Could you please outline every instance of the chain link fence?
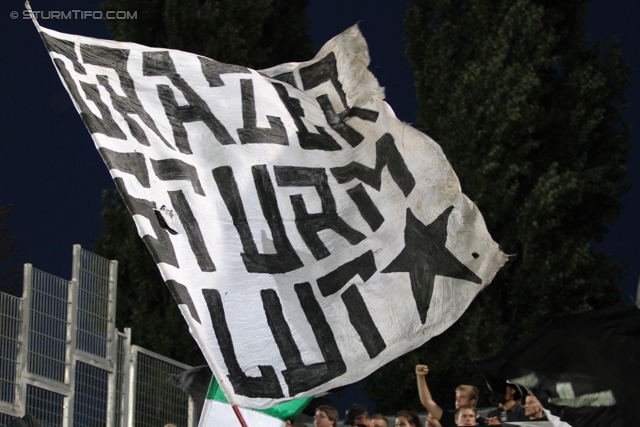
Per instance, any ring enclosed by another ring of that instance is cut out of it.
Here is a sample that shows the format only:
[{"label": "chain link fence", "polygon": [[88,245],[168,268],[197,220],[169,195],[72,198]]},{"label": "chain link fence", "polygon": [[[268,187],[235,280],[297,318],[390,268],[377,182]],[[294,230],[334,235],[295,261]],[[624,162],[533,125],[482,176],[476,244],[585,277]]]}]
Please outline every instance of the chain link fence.
[{"label": "chain link fence", "polygon": [[30,413],[45,427],[161,427],[170,422],[180,427],[194,427],[193,402],[171,380],[171,376],[179,374],[191,367],[131,344],[131,330],[117,331],[115,325],[117,263],[98,256],[75,245],[73,252],[72,280],[65,280],[33,268],[29,263],[25,265],[23,294],[22,299],[0,292],[0,427],[8,425],[12,419]]},{"label": "chain link fence", "polygon": [[150,427],[163,426],[169,423],[179,426],[187,426],[193,416],[188,403],[188,396],[170,381],[170,376],[180,374],[190,367],[179,364],[172,360],[148,351],[137,346],[133,346],[132,350],[135,355],[133,378],[133,384],[135,388],[135,408],[134,412],[135,416],[134,425],[138,427]]},{"label": "chain link fence", "polygon": [[2,413],[3,409],[7,410],[11,408],[16,399],[18,362],[18,353],[20,348],[19,333],[21,326],[20,307],[21,299],[7,294],[0,293],[0,426],[6,425],[10,419],[9,415]]}]

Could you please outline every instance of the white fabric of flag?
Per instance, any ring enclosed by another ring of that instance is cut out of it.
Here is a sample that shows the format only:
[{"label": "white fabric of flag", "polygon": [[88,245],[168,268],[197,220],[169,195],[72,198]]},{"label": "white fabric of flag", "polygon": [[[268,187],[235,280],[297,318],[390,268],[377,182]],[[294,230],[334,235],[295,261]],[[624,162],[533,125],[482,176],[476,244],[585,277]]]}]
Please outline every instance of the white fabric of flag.
[{"label": "white fabric of flag", "polygon": [[383,365],[443,332],[460,317],[479,291],[486,287],[507,259],[490,236],[476,206],[461,191],[457,177],[438,143],[396,118],[374,76],[368,71],[369,58],[366,42],[355,26],[328,42],[310,62],[285,64],[261,71],[221,63],[194,54],[64,34],[41,28],[41,34],[55,65],[158,266],[215,375],[232,404],[262,409],[295,397],[309,396],[360,380]]},{"label": "white fabric of flag", "polygon": [[573,427],[568,423],[563,421],[558,417],[554,415],[547,409],[543,408],[547,420],[543,421],[530,421],[510,422],[502,424],[506,427],[512,427],[516,426],[525,427]]},{"label": "white fabric of flag", "polygon": [[[211,400],[206,400],[199,422],[199,427],[241,427],[241,424],[231,405],[230,404]],[[285,422],[277,418],[253,410],[242,408],[238,408],[248,427],[285,427]]]}]

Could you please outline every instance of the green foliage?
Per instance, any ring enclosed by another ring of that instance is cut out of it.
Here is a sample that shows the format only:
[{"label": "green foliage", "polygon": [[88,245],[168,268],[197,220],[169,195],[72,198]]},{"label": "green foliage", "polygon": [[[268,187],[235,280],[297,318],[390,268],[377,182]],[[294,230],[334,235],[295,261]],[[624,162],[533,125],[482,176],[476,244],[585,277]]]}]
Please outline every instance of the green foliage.
[{"label": "green foliage", "polygon": [[0,291],[17,296],[21,296],[21,285],[20,280],[22,271],[19,266],[15,266],[15,257],[22,251],[16,244],[17,237],[13,235],[8,234],[8,226],[7,219],[10,215],[10,211],[0,204]]},{"label": "green foliage", "polygon": [[[103,10],[138,12],[134,20],[106,20],[110,31],[117,40],[134,42],[150,46],[171,48],[195,53],[223,62],[257,68],[264,68],[284,62],[306,60],[312,57],[313,46],[307,33],[308,21],[305,10],[308,0],[255,0],[251,1],[225,0],[212,1],[192,0],[108,0],[103,6]],[[94,249],[99,255],[119,261],[117,313],[117,327],[132,327],[134,343],[164,355],[192,365],[204,364],[204,360],[173,298],[162,280],[157,267],[143,242],[138,235],[130,214],[115,190],[106,190],[103,196],[102,217],[106,232],[94,241]]]},{"label": "green foliage", "polygon": [[[630,72],[615,42],[603,54],[598,46],[589,45],[583,23],[587,10],[584,0],[551,1],[547,0],[412,0],[406,14],[407,55],[414,71],[420,104],[417,126],[440,143],[461,181],[462,190],[480,207],[490,232],[510,259],[489,287],[483,291],[456,325],[418,350],[385,367],[364,382],[379,411],[391,411],[407,406],[420,409],[412,366],[417,362],[430,364],[429,384],[436,401],[448,408],[453,405],[453,390],[459,383],[484,384],[481,376],[465,357],[486,357],[497,353],[510,339],[516,342],[552,317],[617,304],[620,300],[614,280],[622,276],[624,268],[611,262],[608,255],[594,251],[589,242],[601,240],[607,231],[606,224],[615,221],[621,209],[620,198],[629,185],[625,178],[628,149],[628,125],[621,112],[627,105],[623,90],[629,85]],[[398,380],[389,394],[389,379],[393,376]]]},{"label": "green foliage", "polygon": [[135,42],[154,47],[167,47],[199,54],[221,62],[257,68],[264,68],[285,62],[308,60],[312,57],[313,45],[307,33],[308,21],[305,10],[309,0],[141,0],[108,0],[104,6],[104,10],[137,12],[136,19],[106,21],[110,31],[117,40]]}]

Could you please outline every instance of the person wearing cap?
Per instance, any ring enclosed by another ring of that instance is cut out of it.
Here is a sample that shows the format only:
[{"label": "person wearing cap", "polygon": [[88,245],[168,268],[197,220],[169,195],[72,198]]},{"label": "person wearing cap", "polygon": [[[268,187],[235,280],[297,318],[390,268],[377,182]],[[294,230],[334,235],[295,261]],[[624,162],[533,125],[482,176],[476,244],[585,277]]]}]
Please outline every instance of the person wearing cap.
[{"label": "person wearing cap", "polygon": [[521,399],[526,395],[525,389],[521,386],[508,380],[506,383],[504,399],[504,403],[500,404],[498,409],[489,412],[486,420],[488,425],[499,425],[503,422],[507,422],[528,421],[529,419],[525,414],[525,408],[520,403]]},{"label": "person wearing cap", "polygon": [[358,404],[353,404],[346,410],[344,425],[355,427],[357,426],[372,427],[371,421],[369,418],[367,409],[365,406]]}]

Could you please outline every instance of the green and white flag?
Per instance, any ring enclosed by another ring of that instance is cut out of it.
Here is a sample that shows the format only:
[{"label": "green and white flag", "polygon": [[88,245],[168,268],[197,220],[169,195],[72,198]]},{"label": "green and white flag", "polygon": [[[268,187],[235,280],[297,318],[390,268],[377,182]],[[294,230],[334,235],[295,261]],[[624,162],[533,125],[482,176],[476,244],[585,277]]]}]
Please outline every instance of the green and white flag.
[{"label": "green and white flag", "polygon": [[[202,413],[200,418],[199,427],[241,427],[240,422],[232,406],[227,399],[214,376],[211,381]],[[249,427],[284,427],[286,419],[292,419],[299,415],[306,406],[312,399],[312,397],[307,397],[286,402],[264,410],[254,410],[243,408],[238,408]]]},{"label": "green and white flag", "polygon": [[[241,424],[236,415],[231,404],[211,400],[207,400],[200,420],[199,427],[241,427]],[[246,422],[247,426],[252,427],[285,427],[285,422],[279,419],[254,410],[239,408]]]}]

